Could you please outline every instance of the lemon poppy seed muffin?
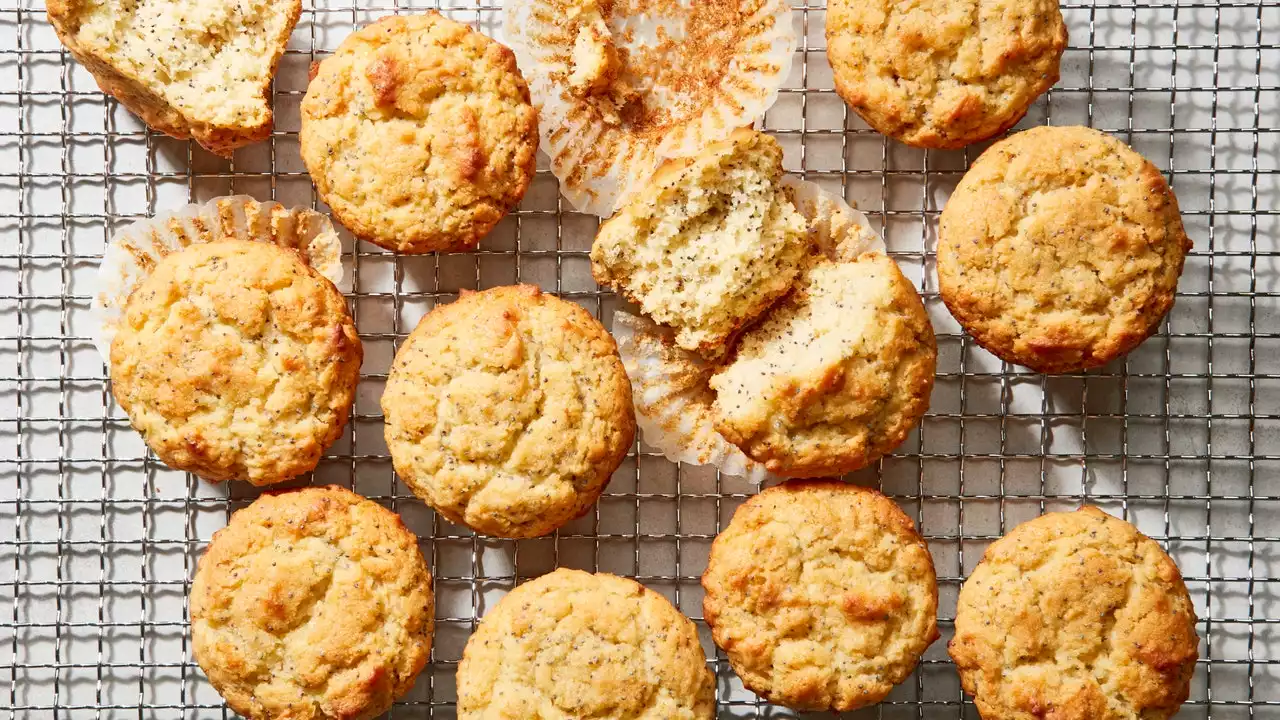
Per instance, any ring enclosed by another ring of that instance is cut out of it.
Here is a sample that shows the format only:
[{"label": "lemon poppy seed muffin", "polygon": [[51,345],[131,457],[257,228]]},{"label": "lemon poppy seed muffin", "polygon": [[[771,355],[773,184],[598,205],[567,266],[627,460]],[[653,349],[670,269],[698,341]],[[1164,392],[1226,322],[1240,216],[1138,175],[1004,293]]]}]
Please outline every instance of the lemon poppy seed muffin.
[{"label": "lemon poppy seed muffin", "polygon": [[296,252],[265,242],[232,240],[193,245],[165,257],[129,297],[111,348],[112,393],[148,446],[167,465],[215,481],[239,479],[261,486],[280,482],[314,469],[325,449],[342,433],[354,398],[363,351],[345,300],[331,282],[300,260]]},{"label": "lemon poppy seed muffin", "polygon": [[875,130],[908,144],[928,148],[958,148],[1000,134],[1021,119],[1036,98],[1058,81],[1060,58],[1066,46],[1067,33],[1057,0],[923,0],[907,3],[878,0],[830,0],[826,18],[827,50],[838,94]]},{"label": "lemon poppy seed muffin", "polygon": [[743,333],[732,359],[709,380],[716,397],[712,410],[719,433],[774,474],[796,477],[832,476],[866,467],[901,444],[926,411],[933,384],[937,353],[934,335],[919,296],[891,258],[880,252],[867,252],[850,261],[819,259],[807,270],[794,291],[757,325]]},{"label": "lemon poppy seed muffin", "polygon": [[1132,350],[1155,331],[1172,306],[1186,254],[1191,248],[1174,195],[1160,171],[1131,148],[1105,133],[1082,127],[1039,127],[1012,136],[986,150],[963,177],[941,213],[937,259],[940,293],[950,311],[979,344],[1004,360],[1047,373],[1069,372],[1100,366]]},{"label": "lemon poppy seed muffin", "polygon": [[232,710],[251,720],[371,720],[411,688],[430,655],[434,612],[431,575],[414,537],[395,513],[340,487],[316,487],[265,495],[232,516],[227,527],[216,532],[197,569],[190,595],[193,656]]},{"label": "lemon poppy seed muffin", "polygon": [[428,313],[397,352],[381,403],[386,417],[385,437],[397,472],[415,493],[451,521],[489,535],[514,538],[546,535],[590,509],[633,442],[635,431],[630,385],[614,341],[601,324],[581,307],[524,284],[469,293]]},{"label": "lemon poppy seed muffin", "polygon": [[1048,717],[1097,720],[1164,720],[1174,715],[1188,696],[1198,652],[1194,607],[1178,568],[1160,546],[1129,523],[1089,506],[1074,512],[1050,513],[1020,525],[991,545],[960,590],[950,653],[958,668],[964,690],[972,695],[983,720],[1023,720]]},{"label": "lemon poppy seed muffin", "polygon": [[107,2],[103,0],[49,0],[47,17],[64,46],[92,75],[103,92],[114,97],[154,129],[180,139],[192,138],[211,152],[229,158],[236,148],[268,138],[273,126],[271,82],[302,10],[302,0],[131,0],[127,2]]},{"label": "lemon poppy seed muffin", "polygon": [[702,582],[705,591],[704,614],[717,645],[724,649],[745,686],[769,701],[796,709],[848,711],[877,703],[912,672],[926,648],[938,637],[936,576],[929,550],[909,519],[896,504],[876,491],[837,481],[791,481],[762,491],[737,509],[728,527],[715,538]]},{"label": "lemon poppy seed muffin", "polygon": [[744,128],[725,141],[711,145],[694,158],[669,162],[627,206],[601,227],[591,251],[593,275],[599,283],[619,290],[656,321],[677,330],[673,339],[679,347],[713,358],[723,355],[732,336],[764,312],[789,290],[808,254],[805,219],[797,212],[782,185],[782,149],[772,137]]},{"label": "lemon poppy seed muffin", "polygon": [[667,599],[629,579],[562,568],[518,586],[487,613],[467,643],[457,672],[458,720],[502,718],[593,718],[601,720],[711,720],[715,712],[715,686],[693,623],[677,611]]},{"label": "lemon poppy seed muffin", "polygon": [[300,151],[318,191],[338,219],[358,237],[399,252],[416,253],[472,248],[521,200],[534,174],[538,143],[537,116],[511,50],[495,41],[434,11],[420,14],[389,16],[364,27],[344,40],[334,55],[320,62],[301,105]]}]

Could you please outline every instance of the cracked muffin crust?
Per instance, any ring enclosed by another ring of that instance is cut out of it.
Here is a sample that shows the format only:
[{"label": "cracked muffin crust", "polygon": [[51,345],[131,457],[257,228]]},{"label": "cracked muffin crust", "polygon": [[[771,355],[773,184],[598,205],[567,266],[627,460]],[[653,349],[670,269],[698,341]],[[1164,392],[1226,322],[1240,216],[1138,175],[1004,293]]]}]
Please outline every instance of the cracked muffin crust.
[{"label": "cracked muffin crust", "polygon": [[512,538],[544,536],[587,511],[593,505],[633,442],[635,431],[630,385],[614,341],[602,325],[581,307],[526,285],[463,293],[456,302],[437,307],[426,315],[396,354],[381,403],[386,416],[385,437],[397,472],[415,493],[451,521],[489,535]]},{"label": "cracked muffin crust", "polygon": [[936,576],[929,550],[902,509],[878,492],[838,481],[792,481],[764,490],[737,509],[728,527],[715,538],[702,582],[705,591],[704,614],[717,645],[724,649],[745,686],[770,702],[797,709],[848,711],[877,703],[912,672],[926,648],[938,638]]},{"label": "cracked muffin crust", "polygon": [[380,714],[412,687],[430,654],[434,616],[431,576],[414,536],[396,514],[343,488],[333,485],[267,494],[233,515],[227,527],[215,533],[199,564],[190,593],[193,656],[232,709],[250,720],[305,718],[309,720],[368,720]]},{"label": "cracked muffin crust", "polygon": [[295,252],[269,243],[233,240],[194,245],[165,257],[130,295],[111,347],[112,393],[147,444],[166,465],[215,481],[238,479],[260,486],[280,482],[314,469],[325,449],[341,434],[353,401],[364,351],[343,297],[332,283],[301,261]]},{"label": "cracked muffin crust", "polygon": [[1198,648],[1193,605],[1178,569],[1161,547],[1128,523],[1090,506],[1072,513],[1050,513],[1020,525],[991,545],[961,589],[950,652],[959,670],[964,690],[973,695],[983,720],[1161,720],[1173,716],[1188,696]]},{"label": "cracked muffin crust", "polygon": [[49,0],[48,17],[62,43],[93,76],[103,92],[113,96],[154,129],[179,139],[193,138],[211,152],[228,158],[237,147],[266,139],[272,130],[271,81],[303,7],[300,0],[133,0],[126,2],[106,0]]},{"label": "cracked muffin crust", "polygon": [[901,444],[926,411],[933,384],[937,353],[935,337],[919,296],[893,260],[883,253],[869,252],[848,261],[818,260],[804,273],[795,290],[759,323],[742,334],[732,359],[709,380],[716,397],[712,410],[719,433],[774,474],[797,477],[834,476],[865,467]]},{"label": "cracked muffin crust", "polygon": [[1084,127],[1038,127],[1009,137],[984,152],[962,179],[940,215],[938,261],[940,293],[950,311],[976,341],[1001,359],[1047,373],[1069,372],[1099,366],[1127,353],[1155,332],[1173,304],[1186,253],[1191,249],[1174,195],[1162,174],[1134,150],[1109,135]]},{"label": "cracked muffin crust", "polygon": [[678,346],[710,358],[722,356],[733,335],[760,315],[789,290],[808,255],[805,219],[795,209],[781,183],[783,151],[773,137],[748,129],[740,129],[726,141],[709,146],[694,158],[671,161],[616,215],[601,226],[591,251],[592,272],[598,283],[618,289],[655,320],[676,330],[674,341]]},{"label": "cracked muffin crust", "polygon": [[715,710],[715,686],[693,623],[674,608],[667,599],[629,579],[562,568],[518,586],[487,613],[467,643],[457,674],[458,720],[509,718],[593,718],[601,720],[711,720]]},{"label": "cracked muffin crust", "polygon": [[319,193],[338,219],[355,235],[390,250],[409,253],[467,249],[476,245],[522,198],[534,174],[538,142],[537,115],[530,102],[528,89],[509,48],[432,10],[421,14],[385,17],[346,38],[333,56],[319,63],[301,106],[300,152]]},{"label": "cracked muffin crust", "polygon": [[1059,60],[1066,46],[1067,33],[1057,0],[831,0],[828,6],[826,32],[836,91],[875,130],[913,146],[931,148],[959,148],[997,135],[1016,124],[1037,97],[1059,80]]}]

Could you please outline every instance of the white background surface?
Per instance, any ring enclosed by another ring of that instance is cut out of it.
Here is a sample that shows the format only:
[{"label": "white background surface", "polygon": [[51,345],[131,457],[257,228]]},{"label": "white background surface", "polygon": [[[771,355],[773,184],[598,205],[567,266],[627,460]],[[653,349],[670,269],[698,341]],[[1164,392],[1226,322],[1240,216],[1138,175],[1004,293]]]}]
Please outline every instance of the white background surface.
[{"label": "white background surface", "polygon": [[[1202,658],[1183,718],[1280,718],[1280,277],[1278,159],[1280,143],[1280,2],[1072,2],[1063,7],[1071,37],[1059,84],[1021,124],[1087,124],[1116,133],[1171,175],[1194,246],[1166,329],[1124,360],[1085,375],[1048,378],[1003,365],[963,337],[935,294],[933,257],[937,212],[979,146],[964,152],[924,152],[888,142],[850,114],[831,90],[820,2],[793,12],[801,45],[790,81],[765,123],[786,146],[788,168],[844,193],[883,228],[891,251],[923,292],[940,341],[939,375],[928,418],[891,459],[850,479],[888,492],[916,519],[929,541],[940,577],[943,636],[919,670],[882,705],[852,717],[976,718],[944,653],[959,584],[990,541],[1021,520],[1088,500],[1126,517],[1164,544],[1184,571],[1201,619]],[[110,396],[84,321],[99,255],[110,229],[135,217],[232,192],[309,206],[315,200],[297,149],[298,109],[309,63],[359,25],[396,8],[385,0],[308,2],[277,79],[275,136],[227,161],[146,130],[64,54],[36,0],[0,0],[0,718],[222,717],[223,706],[189,656],[184,595],[204,542],[254,495],[246,485],[209,485],[154,463]],[[383,441],[378,397],[396,344],[424,312],[462,290],[525,281],[568,294],[607,321],[618,302],[592,284],[586,257],[597,221],[569,212],[550,173],[542,172],[520,208],[475,253],[401,258],[364,244],[354,249],[348,284],[366,352],[356,417],[313,480],[346,484],[397,509],[417,534],[436,575],[439,620],[433,661],[394,716],[453,718],[453,671],[476,618],[512,585],[561,565],[636,575],[696,619],[701,617],[700,575],[711,538],[753,486],[697,469],[676,467],[640,446],[619,470],[596,511],[549,539],[515,542],[479,538],[437,519],[394,478]],[[758,703],[717,660],[721,717],[784,717],[788,713]],[[497,34],[501,7],[454,1],[455,17]],[[716,658],[704,624],[698,621],[709,657]],[[405,1],[401,11],[433,5]]]}]

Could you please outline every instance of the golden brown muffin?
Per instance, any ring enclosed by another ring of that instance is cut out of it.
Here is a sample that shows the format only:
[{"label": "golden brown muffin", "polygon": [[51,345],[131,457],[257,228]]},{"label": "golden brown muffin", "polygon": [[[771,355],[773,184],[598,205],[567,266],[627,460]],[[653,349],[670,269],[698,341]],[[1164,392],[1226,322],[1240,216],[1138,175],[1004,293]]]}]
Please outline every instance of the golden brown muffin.
[{"label": "golden brown muffin", "polygon": [[932,148],[957,148],[1001,134],[1023,116],[1036,98],[1059,80],[1059,61],[1067,43],[1067,31],[1056,0],[920,0],[904,3],[877,0],[831,0],[827,7],[826,34],[836,91],[875,130],[913,146]]},{"label": "golden brown muffin", "polygon": [[758,324],[743,334],[731,362],[712,377],[710,384],[717,395],[713,410],[718,431],[750,456],[778,475],[805,477],[838,475],[867,466],[902,443],[927,409],[936,367],[936,341],[919,296],[891,258],[882,253],[866,253],[851,261],[817,260],[790,295]]},{"label": "golden brown muffin", "polygon": [[1020,525],[990,546],[960,591],[951,654],[959,670],[964,690],[973,695],[983,720],[1163,720],[1172,716],[1188,696],[1198,650],[1193,604],[1177,567],[1159,546],[1128,523],[1090,506],[1074,512],[1048,514]]},{"label": "golden brown muffin", "polygon": [[385,437],[397,472],[415,493],[451,521],[489,535],[515,538],[545,535],[586,512],[593,505],[634,440],[635,424],[629,383],[614,341],[601,324],[581,307],[523,284],[467,294],[428,313],[396,354],[381,403],[386,417]]},{"label": "golden brown muffin", "polygon": [[190,607],[194,657],[231,709],[251,720],[368,720],[387,710],[395,699],[409,690],[430,656],[434,612],[430,573],[415,539],[395,513],[340,487],[316,487],[265,495],[233,515],[228,526],[217,532],[200,562],[191,588]]},{"label": "golden brown muffin", "polygon": [[458,720],[489,718],[591,718],[601,720],[711,720],[715,710],[715,687],[694,624],[675,609],[665,598],[629,579],[562,568],[516,587],[486,615],[467,643],[457,674]]},{"label": "golden brown muffin", "polygon": [[1176,199],[1161,173],[1127,145],[1101,132],[1082,127],[1040,127],[1011,136],[987,149],[962,179],[941,214],[937,265],[941,295],[951,312],[978,343],[1002,359],[1050,374],[1098,367],[1128,352],[1156,331],[1172,304],[1190,241],[1183,228]]},{"label": "golden brown muffin", "polygon": [[912,672],[926,648],[937,638],[937,581],[929,550],[909,519],[898,506],[878,492],[840,481],[792,481],[764,490],[737,509],[729,526],[715,538],[702,582],[705,591],[704,614],[717,645],[724,649],[745,686],[769,701],[796,709],[849,711],[879,702]]},{"label": "golden brown muffin", "polygon": [[351,407],[364,351],[344,299],[332,283],[301,261],[295,252],[264,242],[231,240],[195,245],[167,256],[130,295],[111,348],[112,393],[148,445],[166,465],[215,481],[238,479],[260,486],[280,482],[314,469],[325,449],[341,434]]},{"label": "golden brown muffin", "polygon": [[320,63],[301,106],[300,152],[319,193],[337,218],[357,236],[391,250],[409,253],[467,249],[477,244],[522,198],[534,174],[538,140],[536,112],[530,103],[528,90],[510,49],[432,10],[421,14],[384,17],[346,38],[333,56]]},{"label": "golden brown muffin", "polygon": [[180,139],[193,138],[211,152],[229,157],[235,148],[267,138],[272,130],[271,81],[301,11],[302,0],[133,0],[124,3],[101,0],[49,0],[48,17],[63,44],[94,77],[103,92],[112,95],[154,129]]},{"label": "golden brown muffin", "polygon": [[725,353],[730,338],[788,291],[806,259],[808,245],[804,218],[798,213],[781,185],[783,150],[771,136],[741,128],[723,142],[711,145],[694,158],[671,161],[614,217],[601,226],[591,251],[593,274],[598,283],[618,289],[656,321],[675,329],[674,340],[679,347],[713,358]]}]

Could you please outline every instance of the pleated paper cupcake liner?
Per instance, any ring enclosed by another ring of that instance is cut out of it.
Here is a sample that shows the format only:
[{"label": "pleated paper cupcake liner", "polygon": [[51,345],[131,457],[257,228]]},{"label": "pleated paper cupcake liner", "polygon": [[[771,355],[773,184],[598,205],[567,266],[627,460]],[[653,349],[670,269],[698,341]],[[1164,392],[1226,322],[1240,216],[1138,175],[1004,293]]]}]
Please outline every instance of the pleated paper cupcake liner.
[{"label": "pleated paper cupcake liner", "polygon": [[741,450],[723,438],[713,425],[711,408],[715,396],[707,383],[715,368],[696,355],[675,346],[668,330],[645,318],[619,311],[614,314],[613,333],[632,386],[633,400],[643,440],[670,460],[695,465],[713,465],[726,475],[741,476],[757,484],[769,476],[763,465],[747,458]]},{"label": "pleated paper cupcake liner", "polygon": [[509,0],[505,3],[504,32],[540,110],[542,141],[565,196],[576,209],[607,218],[646,182],[665,159],[688,156],[761,118],[774,102],[790,68],[796,45],[789,0],[742,0],[728,11],[723,3],[678,3],[671,0],[620,0],[603,8],[596,0]]},{"label": "pleated paper cupcake liner", "polygon": [[834,259],[852,259],[865,252],[886,252],[886,247],[883,238],[871,225],[864,213],[855,209],[841,197],[824,189],[818,184],[786,175],[781,183],[789,192],[790,198],[797,209],[808,221],[812,240],[824,256]]},{"label": "pleated paper cupcake liner", "polygon": [[287,208],[275,201],[261,202],[247,196],[228,196],[213,199],[202,205],[193,204],[132,223],[118,230],[107,245],[98,275],[98,286],[92,300],[92,335],[96,346],[109,366],[111,344],[131,293],[154,269],[164,257],[191,245],[233,239],[271,243],[298,251],[300,259],[337,285],[344,277],[340,239],[328,215],[306,208]]}]

